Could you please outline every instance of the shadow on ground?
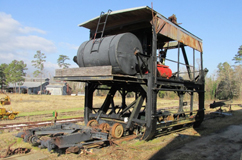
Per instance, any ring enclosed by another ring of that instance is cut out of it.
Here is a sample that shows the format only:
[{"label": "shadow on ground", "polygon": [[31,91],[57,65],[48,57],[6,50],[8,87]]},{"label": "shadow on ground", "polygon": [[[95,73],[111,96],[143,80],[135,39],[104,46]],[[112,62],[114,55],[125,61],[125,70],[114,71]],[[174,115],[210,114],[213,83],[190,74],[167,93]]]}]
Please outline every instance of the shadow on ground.
[{"label": "shadow on ground", "polygon": [[[194,130],[195,134],[193,135],[189,135],[176,133],[176,137],[172,141],[149,158],[149,160],[160,160],[158,159],[167,160],[207,160],[205,159],[212,160],[219,160],[223,159],[230,160],[241,159],[242,143],[242,122],[241,124],[242,119],[241,114],[242,116],[242,110],[238,110],[233,112],[233,116],[218,117],[213,119],[209,119],[203,122],[202,125]],[[216,123],[222,127],[219,127],[212,132],[208,134],[207,130],[212,130],[216,127]]]}]

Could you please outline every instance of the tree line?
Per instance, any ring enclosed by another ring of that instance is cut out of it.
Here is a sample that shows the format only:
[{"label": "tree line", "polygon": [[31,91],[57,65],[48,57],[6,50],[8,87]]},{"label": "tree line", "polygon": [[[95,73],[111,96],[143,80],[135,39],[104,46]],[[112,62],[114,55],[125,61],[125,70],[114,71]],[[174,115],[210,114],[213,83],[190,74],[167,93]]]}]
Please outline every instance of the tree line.
[{"label": "tree line", "polygon": [[[213,75],[207,76],[205,79],[205,99],[208,100],[222,99],[224,100],[233,99],[237,99],[242,98],[242,44],[239,48],[237,53],[233,58],[234,65],[231,65],[227,62],[220,63],[218,64],[216,73]],[[164,91],[159,91],[158,96],[161,98],[167,98],[172,99],[177,98],[176,93],[172,92]],[[191,98],[187,95],[185,95],[185,98]],[[187,79],[186,75],[184,78]]]},{"label": "tree line", "polygon": [[[234,65],[231,65],[227,62],[219,63],[217,67],[217,71],[215,75],[213,75],[206,77],[205,86],[205,98],[213,100],[214,99],[227,99],[242,98],[242,44],[238,50],[237,54],[233,57]],[[16,91],[16,86],[20,86],[24,81],[23,77],[26,75],[27,65],[22,61],[14,60],[9,64],[4,63],[0,65],[0,85],[1,89],[2,89],[11,83],[15,85],[15,89]],[[36,77],[40,75],[42,80],[44,64],[46,58],[45,54],[40,51],[36,51],[38,52],[34,55],[34,60],[31,61],[33,65],[36,69],[33,74]],[[70,64],[65,61],[70,60],[68,56],[64,55],[59,55],[57,62],[60,68],[69,68]],[[168,92],[161,91],[158,95],[162,98],[174,98],[175,94]],[[83,90],[83,85],[79,85],[79,83],[74,83],[69,85],[73,88],[74,93]]]},{"label": "tree line", "polygon": [[[0,87],[2,92],[9,84],[14,84],[15,88],[15,92],[16,90],[17,86],[21,86],[25,80],[26,72],[27,69],[28,71],[27,64],[23,62],[25,61],[19,60],[21,61],[15,60],[12,61],[12,62],[8,64],[4,63],[3,62],[0,66]],[[44,67],[44,62],[46,62],[46,58],[45,54],[38,50],[34,56],[34,60],[31,61],[32,65],[37,69],[33,72],[34,77],[36,77],[40,76],[41,78],[41,84],[42,82],[42,78]],[[69,60],[69,57],[65,55],[59,55],[59,57],[57,60],[57,62],[60,68],[69,68],[70,64],[65,62],[67,61],[65,60]],[[41,87],[43,86],[41,85],[40,85]],[[42,88],[39,89],[42,90]]]},{"label": "tree line", "polygon": [[219,63],[217,67],[218,69],[216,75],[211,76],[206,78],[205,85],[206,92],[204,96],[208,99],[222,99],[226,100],[231,99],[235,99],[242,98],[242,44],[239,48],[237,53],[232,60],[233,60],[235,64],[231,66],[228,62],[220,63]]}]

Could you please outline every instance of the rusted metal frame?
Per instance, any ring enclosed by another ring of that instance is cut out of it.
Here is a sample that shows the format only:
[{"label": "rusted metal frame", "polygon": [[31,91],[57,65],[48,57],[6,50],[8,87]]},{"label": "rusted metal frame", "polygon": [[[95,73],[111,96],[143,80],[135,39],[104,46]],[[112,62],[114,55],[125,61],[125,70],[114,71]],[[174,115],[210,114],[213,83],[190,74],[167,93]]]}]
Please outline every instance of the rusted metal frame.
[{"label": "rusted metal frame", "polygon": [[93,83],[86,83],[85,88],[85,97],[84,108],[85,106],[84,110],[84,114],[85,124],[86,125],[90,119],[89,120],[89,116],[92,112],[93,102],[93,93],[95,89],[96,85]]},{"label": "rusted metal frame", "polygon": [[178,112],[184,112],[183,107],[183,102],[184,94],[186,93],[182,92],[178,92],[179,100],[179,105]]},{"label": "rusted metal frame", "polygon": [[110,114],[106,115],[108,114],[103,114],[101,110],[100,112],[96,114],[92,114],[89,116],[93,118],[98,117],[96,119],[97,121],[101,121],[102,118],[106,118],[119,120],[123,121],[125,119],[119,116],[121,115],[113,113],[109,115]]},{"label": "rusted metal frame", "polygon": [[193,49],[193,80],[195,83],[195,49]]},{"label": "rusted metal frame", "polygon": [[186,118],[187,119],[180,120],[166,121],[168,122],[162,121],[164,122],[157,125],[157,129],[161,129],[165,128],[172,127],[179,125],[183,125],[195,122],[195,119],[193,118],[190,119]]},{"label": "rusted metal frame", "polygon": [[[9,148],[12,146],[17,142],[15,141],[9,145],[5,151],[5,154],[3,155],[0,154],[0,158],[6,158],[11,155],[13,154],[17,154],[15,153],[14,152],[12,149]],[[17,151],[17,153],[18,153],[18,152]]]},{"label": "rusted metal frame", "polygon": [[[200,88],[199,89],[204,92],[198,92],[199,100],[199,104],[198,107],[199,105],[199,110],[203,110],[203,114],[202,112],[203,116],[204,116],[204,99],[205,95],[204,88],[204,84],[200,85]],[[203,119],[205,117],[200,117],[203,118],[200,120],[204,120]]]},{"label": "rusted metal frame", "polygon": [[113,96],[110,100],[111,108],[111,112],[109,114],[115,113],[115,106],[113,98]]},{"label": "rusted metal frame", "polygon": [[66,123],[64,124],[57,124],[47,127],[41,127],[31,128],[17,134],[16,137],[23,138],[25,142],[28,142],[30,137],[34,135],[37,136],[53,135],[57,135],[68,134],[75,132],[82,129],[81,126],[78,125],[73,123]]},{"label": "rusted metal frame", "polygon": [[171,22],[163,16],[161,14],[157,13],[158,19],[158,23],[162,24],[162,23],[166,22],[167,23],[162,31],[160,32],[159,33],[172,39],[178,41],[195,49],[201,52],[202,50],[202,40],[184,29],[181,27]]},{"label": "rusted metal frame", "polygon": [[176,83],[170,82],[171,83],[167,82],[158,80],[157,85],[158,86],[152,89],[156,89],[168,87],[182,87],[185,85],[180,83]]},{"label": "rusted metal frame", "polygon": [[[50,121],[45,121],[29,122],[15,123],[11,123],[11,125],[9,124],[0,124],[0,130],[3,129],[11,129],[30,127],[28,128],[32,127],[33,128],[35,126],[42,126],[40,125],[45,126],[50,125],[53,120],[48,120]],[[59,119],[58,118],[57,123],[64,123],[68,122],[64,120],[71,120],[72,123],[81,122],[85,119],[82,117],[79,118],[71,118]]]},{"label": "rusted metal frame", "polygon": [[131,123],[133,119],[137,119],[141,109],[143,103],[145,98],[145,93],[141,93],[141,95],[139,96],[135,105],[129,118],[129,121],[127,122],[126,129],[129,129],[131,125]]},{"label": "rusted metal frame", "polygon": [[192,80],[191,75],[191,71],[189,63],[185,49],[186,48],[182,45],[181,47],[184,59],[186,66],[188,74],[190,80]]},{"label": "rusted metal frame", "polygon": [[179,74],[180,70],[179,66],[180,68],[180,43],[178,41],[178,57],[177,70],[177,77],[179,80]]},{"label": "rusted metal frame", "polygon": [[[178,116],[180,114],[185,114],[185,117],[183,118],[191,118],[189,114],[191,112],[189,111],[183,111],[183,112],[169,113],[170,112],[166,113],[163,113],[155,115],[153,115],[157,118],[159,116],[168,116],[172,115],[175,116],[173,115]],[[199,110],[193,110],[195,111],[191,111],[194,112],[201,111]],[[177,121],[180,119],[177,119],[173,121]]]},{"label": "rusted metal frame", "polygon": [[126,96],[128,92],[125,91],[125,87],[123,87],[122,90],[122,92],[119,91],[122,97],[122,104],[120,105],[122,105],[119,109],[117,113],[117,114],[121,112],[120,111],[125,109],[127,107],[126,102]]},{"label": "rusted metal frame", "polygon": [[194,98],[193,94],[194,96],[193,92],[191,92],[190,97],[190,115],[192,115],[193,107],[193,99]]},{"label": "rusted metal frame", "polygon": [[161,30],[165,27],[166,23],[165,21],[163,24],[159,26],[156,30],[156,34],[159,34],[157,33],[161,32]]},{"label": "rusted metal frame", "polygon": [[201,76],[200,74],[201,77],[199,78],[200,80],[199,90],[203,91],[202,92],[198,92],[198,98],[199,104],[198,104],[200,112],[199,110],[196,117],[198,117],[198,119],[196,123],[198,123],[198,124],[202,122],[204,118],[204,108],[205,92],[205,81],[204,77],[205,75],[208,71],[207,69],[203,70],[203,52],[200,52],[200,56],[201,68],[201,74],[200,72]]},{"label": "rusted metal frame", "polygon": [[122,89],[122,108],[123,110],[126,106],[126,98],[125,98],[128,92],[126,92],[124,86]]},{"label": "rusted metal frame", "polygon": [[133,118],[132,122],[133,121],[135,123],[141,125],[139,126],[144,126],[146,124],[145,120],[137,119],[138,118]]},{"label": "rusted metal frame", "polygon": [[117,90],[118,89],[114,86],[112,86],[108,94],[107,95],[105,100],[103,104],[99,110],[98,112],[103,111],[101,112],[106,113],[109,108],[111,101],[111,100],[116,92]]},{"label": "rusted metal frame", "polygon": [[205,79],[204,75],[203,64],[203,52],[200,52],[200,57],[201,61],[200,59],[201,63],[201,79],[204,83],[204,77]]},{"label": "rusted metal frame", "polygon": [[155,30],[156,26],[153,22],[152,24],[152,51],[151,56],[148,60],[148,68],[150,72],[148,72],[147,85],[147,93],[146,91],[147,96],[147,100],[145,114],[146,129],[144,134],[143,135],[142,139],[144,140],[148,140],[152,138],[155,133],[156,129],[156,123],[157,119],[152,117],[153,114],[156,114],[156,110],[157,94],[156,90],[153,90],[153,89],[156,85],[155,79],[156,75],[157,65],[156,53],[157,49],[157,35]]},{"label": "rusted metal frame", "polygon": [[163,88],[153,88],[154,90],[165,91],[171,91],[184,92],[194,92],[196,91],[190,90],[181,89],[177,89]]},{"label": "rusted metal frame", "polygon": [[53,134],[53,135],[60,134],[69,134],[75,132],[76,130],[69,129],[69,130],[60,129],[58,130],[57,128],[56,130],[52,130],[38,131],[35,132],[35,135],[39,136],[43,136]]},{"label": "rusted metal frame", "polygon": [[[164,60],[176,63],[178,63],[178,62],[170,59],[165,58],[167,59]],[[181,63],[181,62],[178,64],[185,65],[186,67],[186,64],[185,63]],[[193,66],[189,65],[187,66],[192,67]],[[180,73],[182,73],[181,71]]]},{"label": "rusted metal frame", "polygon": [[122,113],[121,111],[119,115],[121,116],[127,111],[133,107],[137,102],[137,97],[133,102],[129,104],[126,108],[122,110]]},{"label": "rusted metal frame", "polygon": [[[184,86],[184,82],[175,80],[160,78],[158,78],[157,84],[162,86],[162,88],[167,87],[167,86],[170,87],[183,87]],[[153,88],[153,89],[157,88],[157,86]]]},{"label": "rusted metal frame", "polygon": [[80,133],[75,133],[68,135],[59,136],[52,138],[49,140],[45,141],[41,141],[41,146],[46,147],[47,147],[49,151],[50,151],[58,146],[59,149],[66,148],[74,146],[80,146],[81,148],[82,144],[80,142],[86,141],[90,140],[94,138],[105,140],[108,140],[108,133],[100,132],[93,132],[92,129],[87,129]]}]

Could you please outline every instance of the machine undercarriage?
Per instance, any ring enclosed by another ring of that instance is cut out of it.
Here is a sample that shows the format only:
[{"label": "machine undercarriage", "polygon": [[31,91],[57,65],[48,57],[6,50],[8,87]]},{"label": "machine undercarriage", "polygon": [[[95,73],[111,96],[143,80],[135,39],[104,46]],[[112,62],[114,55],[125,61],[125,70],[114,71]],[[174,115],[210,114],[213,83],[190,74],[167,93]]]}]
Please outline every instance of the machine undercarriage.
[{"label": "machine undercarriage", "polygon": [[[151,140],[157,132],[179,126],[192,125],[197,128],[202,122],[204,117],[204,78],[208,70],[203,68],[203,58],[202,40],[179,26],[173,19],[167,19],[159,13],[148,7],[139,7],[133,9],[116,12],[101,13],[100,17],[80,24],[80,26],[90,29],[90,40],[83,43],[80,47],[74,61],[78,64],[80,68],[73,68],[56,70],[55,80],[67,81],[86,82],[84,112],[85,126],[81,126],[74,124],[56,124],[50,127],[29,129],[18,134],[18,136],[35,145],[48,148],[49,150],[56,149],[60,150],[64,149],[78,151],[85,145],[99,143],[104,143],[130,135],[136,135],[141,140]],[[164,110],[161,106],[157,106],[157,95],[160,91],[175,92],[179,100],[179,105],[177,111]],[[94,93],[103,90],[107,92],[104,102],[98,106],[93,105],[95,98]],[[177,61],[166,58],[170,49],[178,49],[177,56]],[[192,57],[193,65],[189,65],[189,59],[185,49],[186,45],[192,48]],[[173,72],[165,65],[165,61],[169,61],[174,62],[177,67],[177,71]],[[183,98],[185,94],[189,95],[190,101],[190,107],[186,112],[183,107],[186,103]],[[198,50],[199,54],[199,66],[195,68],[195,55]],[[183,76],[179,65],[184,65],[186,69],[186,80]],[[194,110],[194,97],[197,97],[198,107]],[[114,100],[117,96],[121,97],[121,101]],[[129,95],[133,95],[133,101],[130,101]],[[182,54],[184,63],[179,59]]]}]

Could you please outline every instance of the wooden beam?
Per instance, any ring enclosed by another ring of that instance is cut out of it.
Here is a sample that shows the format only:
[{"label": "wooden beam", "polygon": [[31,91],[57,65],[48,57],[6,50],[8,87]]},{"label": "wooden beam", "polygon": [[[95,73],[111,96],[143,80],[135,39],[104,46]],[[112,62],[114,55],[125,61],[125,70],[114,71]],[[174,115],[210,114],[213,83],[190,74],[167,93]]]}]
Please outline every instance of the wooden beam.
[{"label": "wooden beam", "polygon": [[60,69],[56,69],[55,72],[55,77],[79,77],[96,76],[108,76],[112,75],[112,66],[97,66],[93,67],[86,67],[76,68]]}]

